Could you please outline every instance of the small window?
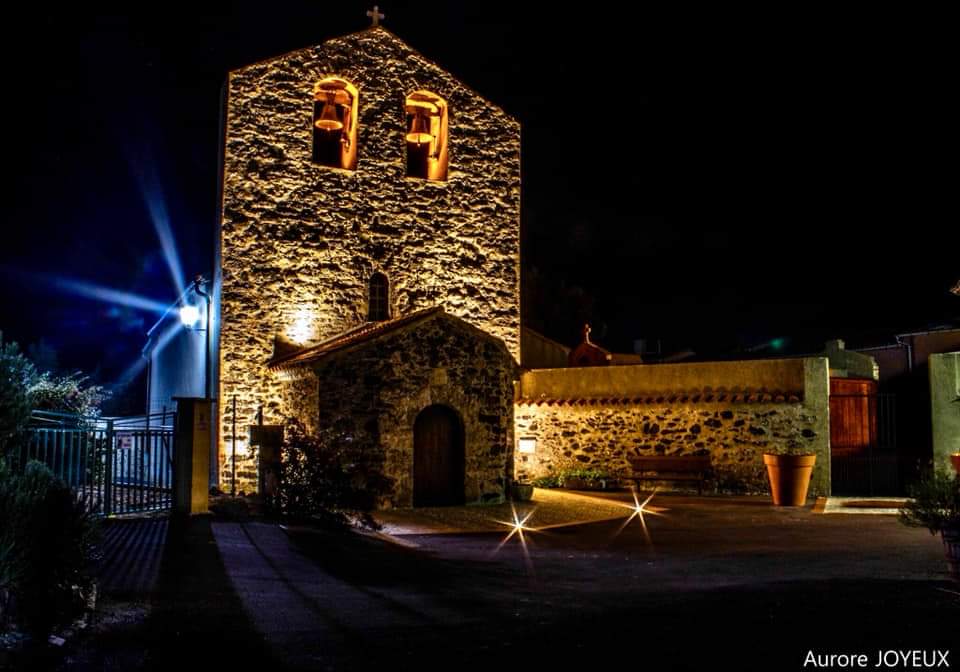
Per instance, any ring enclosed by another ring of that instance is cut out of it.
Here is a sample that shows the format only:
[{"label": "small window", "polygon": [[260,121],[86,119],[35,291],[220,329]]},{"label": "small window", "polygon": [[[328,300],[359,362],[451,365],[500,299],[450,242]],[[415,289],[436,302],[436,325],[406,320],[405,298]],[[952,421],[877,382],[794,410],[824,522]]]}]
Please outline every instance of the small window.
[{"label": "small window", "polygon": [[369,284],[368,321],[383,321],[389,319],[390,315],[389,306],[389,286],[387,277],[381,273],[374,273],[370,280]]},{"label": "small window", "polygon": [[332,77],[321,81],[316,85],[314,94],[313,129],[313,143],[312,158],[314,163],[327,166],[352,170],[356,168],[357,154],[357,131],[358,97],[357,90],[352,84],[340,78]]},{"label": "small window", "polygon": [[405,108],[407,116],[407,132],[405,136],[407,157],[407,176],[438,181],[446,180],[448,159],[448,107],[446,101],[438,96],[427,91],[417,91],[406,97]]}]

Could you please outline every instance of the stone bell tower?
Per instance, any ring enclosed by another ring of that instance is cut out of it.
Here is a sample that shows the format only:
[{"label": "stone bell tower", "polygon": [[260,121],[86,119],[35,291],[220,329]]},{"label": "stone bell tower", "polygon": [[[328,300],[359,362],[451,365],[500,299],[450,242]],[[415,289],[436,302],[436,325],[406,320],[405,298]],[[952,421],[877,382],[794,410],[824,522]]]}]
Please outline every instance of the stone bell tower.
[{"label": "stone bell tower", "polygon": [[[285,414],[276,377],[265,365],[278,348],[314,345],[353,328],[437,306],[504,342],[516,361],[520,352],[520,123],[378,25],[369,29],[235,70],[228,75],[217,288],[220,296],[219,383],[221,484],[230,476],[230,451],[236,438],[238,481],[248,489],[256,475],[244,432],[262,406],[266,423],[281,423]],[[233,435],[232,399],[236,398],[237,436]]]}]

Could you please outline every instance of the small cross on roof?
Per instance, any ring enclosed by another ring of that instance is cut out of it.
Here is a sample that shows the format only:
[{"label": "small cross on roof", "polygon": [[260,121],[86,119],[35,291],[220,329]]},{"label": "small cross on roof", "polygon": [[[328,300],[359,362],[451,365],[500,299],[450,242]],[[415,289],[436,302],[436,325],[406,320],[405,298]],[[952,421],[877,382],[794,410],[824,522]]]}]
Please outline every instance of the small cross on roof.
[{"label": "small cross on roof", "polygon": [[372,10],[368,10],[366,13],[366,16],[372,18],[372,26],[375,27],[379,25],[379,21],[385,18],[385,15],[379,12],[379,8],[376,4]]}]

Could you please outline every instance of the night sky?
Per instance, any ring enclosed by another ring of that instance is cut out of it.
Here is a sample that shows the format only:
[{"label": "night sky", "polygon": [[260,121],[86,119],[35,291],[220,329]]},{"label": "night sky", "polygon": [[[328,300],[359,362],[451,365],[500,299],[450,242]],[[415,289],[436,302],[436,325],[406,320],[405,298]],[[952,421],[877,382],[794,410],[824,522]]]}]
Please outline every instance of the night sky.
[{"label": "night sky", "polygon": [[[558,340],[573,344],[584,319],[593,322],[595,341],[617,350],[631,350],[634,338],[662,339],[666,350],[692,348],[705,357],[759,351],[773,338],[786,338],[784,352],[808,352],[828,337],[845,337],[854,345],[882,341],[887,334],[958,322],[960,300],[946,291],[960,279],[960,234],[955,203],[956,107],[946,20],[933,15],[857,13],[722,13],[667,16],[642,5],[595,4],[568,9],[543,3],[403,3],[383,1],[384,26],[522,121],[525,322]],[[168,217],[186,278],[212,267],[221,87],[228,70],[369,26],[364,2],[198,3],[210,13],[159,4],[97,16],[84,4],[8,21],[4,43],[6,159],[0,302],[0,330],[25,346],[43,339],[57,351],[63,368],[81,367],[109,383],[136,358],[156,314],[70,296],[58,288],[53,276],[82,279],[171,303],[177,294],[154,231],[150,207]]]}]

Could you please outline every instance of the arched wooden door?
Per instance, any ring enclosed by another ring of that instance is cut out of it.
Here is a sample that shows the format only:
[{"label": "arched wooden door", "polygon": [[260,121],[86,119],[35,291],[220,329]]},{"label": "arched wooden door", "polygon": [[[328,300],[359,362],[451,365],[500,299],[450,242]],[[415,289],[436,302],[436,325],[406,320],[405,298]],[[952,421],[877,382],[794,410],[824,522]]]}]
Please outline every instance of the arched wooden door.
[{"label": "arched wooden door", "polygon": [[464,504],[464,436],[459,418],[452,409],[439,405],[433,405],[426,408],[417,416],[414,426],[414,506],[439,506]]}]

